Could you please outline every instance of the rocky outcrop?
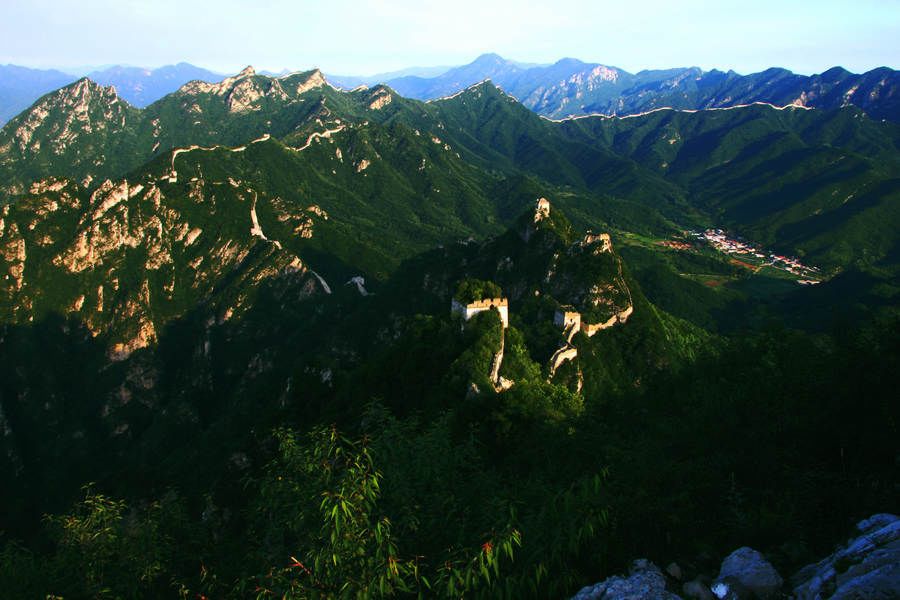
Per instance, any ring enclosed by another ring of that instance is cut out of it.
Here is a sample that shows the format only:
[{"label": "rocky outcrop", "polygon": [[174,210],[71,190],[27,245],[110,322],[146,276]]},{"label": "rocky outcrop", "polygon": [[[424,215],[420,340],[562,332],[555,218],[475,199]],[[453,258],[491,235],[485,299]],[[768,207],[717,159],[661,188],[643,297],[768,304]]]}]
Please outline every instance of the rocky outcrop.
[{"label": "rocky outcrop", "polygon": [[614,576],[592,586],[583,587],[571,600],[680,600],[679,596],[666,590],[666,577],[656,565],[645,559],[638,559],[631,564],[628,577]]},{"label": "rocky outcrop", "polygon": [[877,514],[857,524],[856,529],[859,534],[831,555],[819,562],[805,567],[792,577],[793,594],[799,600],[813,600],[829,598],[834,600],[900,598],[900,517],[890,514]]},{"label": "rocky outcrop", "polygon": [[[208,83],[200,81],[193,81],[181,87],[178,93],[188,97],[195,97],[203,95],[224,97],[226,107],[229,114],[241,114],[261,110],[266,100],[284,103],[289,102],[307,91],[321,87],[327,84],[321,72],[317,70],[306,73],[295,73],[279,78],[271,78],[258,75],[252,67],[248,66],[238,74],[224,79],[217,83]],[[203,111],[200,105],[189,101],[182,106],[190,112],[202,115]]]},{"label": "rocky outcrop", "polygon": [[393,98],[391,92],[387,87],[379,86],[372,90],[368,100],[368,108],[371,110],[379,110],[392,102]]},{"label": "rocky outcrop", "polygon": [[723,560],[718,577],[711,587],[713,593],[720,599],[728,598],[743,599],[755,598],[761,600],[774,598],[783,585],[783,580],[773,566],[766,560],[762,554],[748,547],[743,547],[736,550]]},{"label": "rocky outcrop", "polygon": [[607,233],[595,234],[588,232],[580,244],[584,248],[591,247],[594,254],[608,253],[612,252],[611,236]]},{"label": "rocky outcrop", "polygon": [[[606,233],[594,234],[589,232],[585,235],[584,239],[575,246],[575,252],[588,253],[598,261],[609,260],[613,261],[614,272],[609,273],[606,280],[602,280],[591,285],[582,301],[586,307],[599,308],[609,311],[610,317],[604,322],[593,324],[593,330],[589,335],[618,323],[624,323],[633,311],[633,304],[630,291],[624,278],[621,260],[614,255],[610,236]],[[587,330],[589,326],[585,325],[583,329]]]},{"label": "rocky outcrop", "polygon": [[[165,232],[173,230],[181,215],[174,210],[146,211],[135,199],[144,189],[143,185],[130,185],[126,180],[117,184],[107,181],[92,194],[88,203],[89,211],[82,215],[73,242],[52,258],[53,264],[72,273],[80,273],[94,268],[119,257],[124,248],[145,248],[148,258],[146,265],[147,270],[158,270],[161,266],[172,262],[171,248]],[[158,194],[158,188],[151,188],[141,198],[150,201]]]},{"label": "rocky outcrop", "polygon": [[43,97],[0,130],[0,195],[19,196],[29,190],[33,193],[43,193],[57,191],[66,185],[64,178],[36,183],[32,177],[53,174],[78,179],[94,176],[107,170],[107,164],[121,162],[121,156],[111,156],[120,144],[128,144],[134,133],[139,112],[118,97],[114,88],[102,87],[87,79],[82,79]]},{"label": "rocky outcrop", "polygon": [[11,223],[4,232],[0,232],[0,258],[5,263],[6,271],[3,275],[13,290],[17,292],[21,290],[23,285],[26,256],[27,256],[25,242],[20,233],[16,223]]},{"label": "rocky outcrop", "polygon": [[228,77],[217,83],[209,83],[197,80],[189,82],[180,88],[179,92],[187,95],[206,94],[212,94],[222,96],[227,94],[240,82],[256,75],[255,71],[252,66],[247,66],[235,76]]},{"label": "rocky outcrop", "polygon": [[[270,236],[297,233],[302,237],[312,237],[313,224],[329,219],[326,211],[315,204],[305,209],[279,198],[266,197],[232,179],[217,182],[192,177],[186,197],[181,190],[149,175],[139,180],[105,181],[89,192],[71,181],[49,179],[35,183],[19,201],[0,207],[0,315],[11,322],[25,323],[51,312],[75,315],[94,336],[104,336],[109,361],[123,362],[138,351],[155,345],[169,320],[180,317],[184,308],[215,297],[216,310],[238,314],[252,305],[254,290],[264,281],[273,283],[277,293],[290,289],[292,300],[330,290],[296,255]],[[245,222],[247,229],[223,229],[221,222]],[[227,277],[231,287],[227,293],[220,293],[220,282]],[[260,221],[273,228],[264,232]],[[48,295],[48,289],[65,291]]]},{"label": "rocky outcrop", "polygon": [[242,113],[260,109],[254,104],[266,95],[266,91],[249,76],[236,83],[227,97],[226,104],[229,113]]},{"label": "rocky outcrop", "polygon": [[306,212],[307,211],[320,217],[324,220],[328,220],[328,213],[317,205],[311,205],[306,208]]},{"label": "rocky outcrop", "polygon": [[295,93],[299,96],[307,91],[321,87],[327,84],[325,78],[319,69],[315,69],[304,79],[296,83]]},{"label": "rocky outcrop", "polygon": [[544,219],[549,217],[551,208],[550,202],[545,198],[539,198],[536,203],[535,213],[534,218],[534,223],[537,223]]},{"label": "rocky outcrop", "polygon": [[[832,554],[819,562],[804,567],[791,578],[792,598],[799,600],[883,600],[900,598],[900,517],[892,514],[877,514],[856,524],[858,536],[851,539]],[[702,575],[682,586],[685,597],[701,600],[762,600],[786,597],[784,580],[762,554],[748,547],[741,547],[723,559],[717,578],[709,585],[709,579]],[[632,564],[629,577],[612,577],[598,584],[583,588],[572,600],[606,600],[673,599],[679,597],[666,590],[666,578],[656,566],[645,560],[639,560]],[[670,571],[674,580],[681,574]]]},{"label": "rocky outcrop", "polygon": [[551,211],[551,204],[546,198],[539,198],[533,213],[522,217],[519,222],[519,235],[526,244],[544,246],[535,249],[545,257],[542,267],[545,274],[543,290],[565,306],[555,317],[556,324],[566,329],[572,321],[577,323],[568,333],[582,331],[590,337],[599,331],[627,321],[634,310],[630,289],[624,276],[622,262],[619,256],[615,254],[609,234],[587,232],[582,239],[575,240],[571,226],[565,217]]},{"label": "rocky outcrop", "polygon": [[[82,133],[90,133],[110,127],[124,127],[125,115],[115,107],[120,102],[113,87],[102,87],[84,77],[75,83],[65,87],[46,97],[19,118],[13,121],[13,136],[20,151],[40,151],[41,141],[48,142],[54,153],[59,154]],[[62,121],[54,117],[61,114],[66,116]]]},{"label": "rocky outcrop", "polygon": [[[537,233],[539,224],[543,221],[547,220],[550,216],[551,206],[550,202],[545,198],[540,198],[536,200],[534,213],[532,219],[524,223],[519,233],[524,242],[529,242],[533,236]],[[441,141],[437,139],[437,144]]]}]

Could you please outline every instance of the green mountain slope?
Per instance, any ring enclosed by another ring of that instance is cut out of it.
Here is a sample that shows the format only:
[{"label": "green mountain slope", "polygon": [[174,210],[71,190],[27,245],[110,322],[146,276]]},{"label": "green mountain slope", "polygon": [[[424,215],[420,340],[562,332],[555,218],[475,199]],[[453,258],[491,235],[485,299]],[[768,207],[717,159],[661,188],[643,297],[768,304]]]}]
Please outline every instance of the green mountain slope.
[{"label": "green mountain slope", "polygon": [[617,67],[595,63],[587,63],[574,58],[564,58],[550,65],[521,65],[495,54],[484,54],[469,64],[450,69],[435,76],[411,76],[377,79],[408,97],[426,100],[449,96],[486,79],[492,80],[536,113],[553,118],[589,114],[632,115],[666,107],[691,110],[730,107],[760,102],[781,106],[799,104],[820,109],[833,110],[850,105],[858,107],[875,119],[898,120],[897,88],[898,76],[895,70],[882,67],[860,74],[851,73],[840,67],[834,67],[822,73],[809,76],[795,74],[785,69],[771,68],[761,72],[744,75],[731,71],[704,71],[698,67],[647,70],[632,74]]},{"label": "green mountain slope", "polygon": [[[241,146],[269,135],[296,149],[361,123],[390,127],[393,137],[401,124],[468,163],[501,176],[528,176],[607,200],[604,207],[587,206],[589,217],[625,219],[626,210],[613,199],[628,199],[682,227],[704,223],[732,227],[779,250],[805,253],[830,266],[844,266],[864,255],[880,257],[892,252],[884,233],[856,245],[858,219],[886,233],[893,224],[889,200],[895,188],[897,130],[894,125],[872,121],[852,108],[834,112],[790,110],[778,111],[762,106],[716,111],[687,112],[663,111],[626,119],[577,119],[554,124],[541,119],[488,83],[478,84],[449,99],[426,104],[402,99],[385,86],[345,94],[328,86],[318,71],[273,78],[259,76],[249,69],[218,84],[193,83],[142,111],[135,111],[106,91],[84,81],[47,98],[2,130],[0,149],[7,193],[17,194],[42,174],[97,183],[108,177],[121,177],[153,158],[183,147]],[[854,249],[836,247],[835,237],[844,237]],[[582,201],[575,214],[594,201]],[[846,236],[834,231],[846,225]],[[392,144],[407,138],[399,134]]]},{"label": "green mountain slope", "polygon": [[[3,314],[4,390],[1,406],[9,488],[21,492],[2,499],[9,512],[56,509],[88,477],[148,491],[200,468],[214,447],[237,452],[249,442],[250,424],[261,426],[288,415],[330,415],[343,420],[380,394],[399,410],[415,407],[440,412],[448,403],[464,399],[471,382],[504,406],[492,419],[499,432],[508,430],[509,420],[568,419],[583,410],[582,390],[595,403],[626,382],[690,357],[704,335],[687,324],[659,315],[624,272],[620,258],[601,240],[581,239],[557,208],[549,218],[535,223],[533,210],[524,214],[511,231],[482,243],[457,243],[408,259],[383,282],[368,280],[359,286],[313,271],[293,250],[305,255],[307,242],[328,238],[333,216],[319,206],[299,210],[284,201],[266,202],[243,185],[196,180],[182,198],[176,184],[107,186],[83,200],[72,187],[46,192],[45,197],[22,202],[4,216],[5,227],[23,231],[29,250],[34,236],[44,241],[39,254],[29,256],[18,280],[4,289]],[[472,276],[494,277],[510,295],[513,329],[497,338],[487,318],[463,337],[450,314],[450,297],[458,282]],[[599,345],[615,347],[623,362],[598,369],[578,368],[578,357],[553,366],[550,356],[567,342],[562,328],[554,324],[554,311],[562,304],[575,304],[588,322],[599,323],[626,310],[628,314],[589,337],[582,334],[571,342],[592,361]],[[436,350],[422,368],[389,369],[390,361],[413,360],[409,344],[424,344]],[[604,338],[625,327],[641,330],[629,336],[642,341],[630,350]],[[43,366],[34,357],[45,344],[52,353],[75,352],[58,364]],[[253,145],[246,155],[274,162],[265,152],[285,152],[272,140]],[[150,471],[140,483],[122,470],[145,455]],[[69,491],[45,503],[48,480]],[[69,386],[73,376],[94,372],[103,374],[81,386]],[[217,467],[188,486],[205,485],[224,473]],[[224,157],[218,167],[237,175],[234,158]],[[65,451],[71,457],[52,468],[43,465]],[[65,220],[73,220],[74,236],[62,236]],[[504,379],[513,387],[500,393],[491,386]],[[196,441],[185,444],[172,440],[176,431]],[[260,230],[250,234],[254,205]],[[313,237],[284,235],[298,227]],[[494,360],[503,379],[490,379]],[[628,318],[633,310],[645,313],[633,324]],[[36,443],[43,436],[59,440],[51,445]],[[40,405],[29,401],[34,394],[48,399]],[[103,468],[94,468],[103,455],[110,455]],[[314,257],[328,254],[327,241]]]},{"label": "green mountain slope", "polygon": [[733,228],[762,243],[784,251],[804,254],[826,266],[846,266],[859,259],[879,259],[892,253],[894,242],[888,230],[895,226],[894,197],[898,191],[896,178],[898,130],[893,125],[875,122],[853,109],[827,113],[798,110],[777,111],[763,106],[732,110],[691,113],[664,110],[641,118],[617,119],[579,119],[562,123],[568,135],[614,149],[662,175],[685,191],[691,203],[718,225]]},{"label": "green mountain slope", "polygon": [[[490,84],[477,85],[450,99],[426,103],[401,98],[387,86],[341,93],[314,71],[270,79],[247,70],[218,84],[192,83],[140,111],[86,80],[45,98],[0,131],[0,167],[4,180],[0,224],[0,530],[34,550],[0,540],[0,580],[26,595],[119,595],[239,597],[256,588],[285,594],[384,585],[447,597],[560,597],[637,555],[693,558],[750,542],[775,549],[788,533],[803,543],[778,559],[790,566],[836,540],[842,522],[895,503],[896,404],[885,401],[896,382],[896,292],[896,128],[849,109],[834,112],[779,110],[761,106],[692,113],[665,111],[627,119],[544,120]],[[735,259],[683,230],[724,226],[819,264],[818,285],[798,286],[800,275]],[[488,292],[475,306],[453,306],[463,290]],[[816,333],[769,329],[772,318]]]},{"label": "green mountain slope", "polygon": [[[510,224],[530,201],[549,190],[579,227],[618,230],[662,239],[676,231],[714,226],[726,227],[776,251],[800,256],[832,274],[847,268],[879,269],[890,274],[895,256],[897,129],[893,124],[874,122],[852,108],[831,112],[774,109],[763,106],[696,112],[663,111],[624,119],[589,118],[552,122],[537,116],[489,83],[475,85],[452,98],[426,103],[403,99],[384,85],[348,93],[331,88],[317,70],[272,79],[247,70],[218,84],[195,82],[140,111],[125,105],[111,91],[84,81],[46,97],[2,130],[0,150],[7,199],[77,181],[87,195],[106,185],[119,186],[123,178],[145,185],[175,185],[171,194],[187,195],[191,185],[224,185],[239,180],[260,199],[258,213],[266,231],[277,231],[278,241],[329,279],[356,276],[385,279],[402,259],[441,243],[493,233]],[[315,205],[332,216],[320,234],[310,238],[267,221],[268,202],[284,202],[298,212]]]}]

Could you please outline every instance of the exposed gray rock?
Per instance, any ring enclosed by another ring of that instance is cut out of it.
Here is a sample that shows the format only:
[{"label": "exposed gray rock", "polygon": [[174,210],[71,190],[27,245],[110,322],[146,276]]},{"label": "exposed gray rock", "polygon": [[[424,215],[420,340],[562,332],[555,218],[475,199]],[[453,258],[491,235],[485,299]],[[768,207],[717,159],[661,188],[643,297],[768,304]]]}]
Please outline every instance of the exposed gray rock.
[{"label": "exposed gray rock", "polygon": [[707,585],[698,579],[696,579],[684,584],[682,589],[685,596],[697,600],[715,600],[715,598],[708,585]]},{"label": "exposed gray rock", "polygon": [[[803,567],[791,580],[794,600],[900,600],[900,517],[889,514],[878,514],[856,524],[858,535],[822,561]],[[782,592],[783,580],[772,565],[758,552],[748,547],[737,549],[723,560],[717,579],[708,586],[709,579],[699,577],[682,585],[683,597],[697,600],[763,600],[786,597]],[[583,588],[570,600],[680,600],[679,596],[666,590],[666,575],[655,565],[644,558],[632,562],[628,577],[614,576],[594,585]],[[675,580],[684,575],[674,562],[665,570]]]},{"label": "exposed gray rock", "polygon": [[638,559],[631,564],[628,577],[614,576],[592,586],[586,586],[575,595],[571,600],[681,600],[679,596],[666,591],[666,578],[657,566],[645,559]]},{"label": "exposed gray rock", "polygon": [[711,586],[711,590],[713,597],[719,600],[753,600],[757,598],[757,595],[733,576],[728,576],[717,581]]},{"label": "exposed gray rock", "polygon": [[680,581],[683,576],[682,570],[678,564],[673,562],[666,567],[666,571],[669,575],[675,579]]},{"label": "exposed gray rock", "polygon": [[828,598],[845,600],[854,599],[900,599],[900,517],[889,514],[879,514],[858,523],[856,528],[860,535],[820,562],[804,567],[792,579],[796,600],[816,600]]},{"label": "exposed gray rock", "polygon": [[895,557],[895,563],[885,565],[854,578],[839,587],[833,596],[831,596],[831,600],[895,600],[900,598],[900,565]]},{"label": "exposed gray rock", "polygon": [[837,575],[836,580],[836,584],[838,588],[854,579],[862,576],[869,572],[879,569],[884,566],[900,563],[900,538],[884,546],[873,551],[860,562],[852,566],[844,572]]},{"label": "exposed gray rock", "polygon": [[861,533],[868,533],[877,530],[879,530],[895,522],[899,518],[895,515],[886,513],[880,513],[861,521],[856,525],[856,529]]},{"label": "exposed gray rock", "polygon": [[[718,577],[711,588],[714,594],[719,598],[735,598],[753,597],[765,599],[774,597],[783,585],[783,580],[772,565],[759,552],[748,547],[742,547],[731,553],[722,563]],[[740,588],[746,588],[746,593]]]}]

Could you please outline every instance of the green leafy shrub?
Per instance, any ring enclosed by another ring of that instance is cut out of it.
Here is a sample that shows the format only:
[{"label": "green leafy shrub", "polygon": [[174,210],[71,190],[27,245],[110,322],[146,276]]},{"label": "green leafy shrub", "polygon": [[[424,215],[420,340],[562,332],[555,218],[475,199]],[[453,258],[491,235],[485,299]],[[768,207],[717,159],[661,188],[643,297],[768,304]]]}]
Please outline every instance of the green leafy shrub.
[{"label": "green leafy shrub", "polygon": [[265,575],[253,577],[256,598],[371,598],[415,593],[441,597],[468,596],[490,586],[500,575],[500,560],[512,560],[514,547],[520,544],[520,534],[514,530],[484,543],[478,550],[439,557],[402,557],[393,533],[391,520],[380,511],[382,473],[376,468],[368,439],[352,441],[333,428],[318,428],[304,438],[288,430],[279,430],[276,434],[279,446],[278,455],[266,468],[252,515],[266,555],[281,566],[272,567]]}]

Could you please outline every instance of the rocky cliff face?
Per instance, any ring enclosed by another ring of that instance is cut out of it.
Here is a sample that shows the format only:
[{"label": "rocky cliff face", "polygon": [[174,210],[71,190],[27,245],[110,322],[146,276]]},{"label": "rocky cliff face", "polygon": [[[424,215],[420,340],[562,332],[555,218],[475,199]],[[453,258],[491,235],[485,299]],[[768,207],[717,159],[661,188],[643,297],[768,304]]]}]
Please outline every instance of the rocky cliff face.
[{"label": "rocky cliff face", "polygon": [[[233,180],[193,180],[186,198],[168,181],[147,176],[139,182],[107,180],[89,193],[76,182],[53,180],[36,184],[19,203],[4,206],[0,223],[0,271],[5,273],[0,290],[5,321],[25,323],[51,312],[74,315],[85,322],[94,336],[107,336],[110,341],[109,358],[119,361],[155,342],[157,333],[166,323],[198,305],[213,301],[219,315],[241,314],[257,286],[264,280],[283,276],[308,281],[300,286],[314,293],[323,289],[300,258],[284,248],[280,241],[266,237],[255,212],[262,202],[278,221],[299,237],[311,238],[316,223],[325,213],[313,205],[308,211],[277,198],[262,198],[250,187]],[[231,277],[229,289],[223,290],[222,280]]]},{"label": "rocky cliff face", "polygon": [[[274,404],[291,388],[287,366],[275,376],[274,341],[249,343],[263,331],[283,337],[280,314],[330,292],[327,282],[298,255],[297,244],[314,242],[329,214],[318,205],[270,194],[265,187],[240,177],[237,168],[213,174],[211,167],[222,162],[199,151],[183,163],[181,176],[172,182],[166,161],[126,179],[109,179],[88,187],[69,179],[49,178],[35,182],[16,202],[0,206],[0,353],[3,357],[3,387],[0,391],[0,461],[10,489],[22,489],[44,478],[59,482],[91,478],[85,470],[112,463],[148,444],[164,454],[170,442],[158,445],[155,430],[176,431],[214,421],[243,399],[270,398]],[[51,439],[34,447],[30,439]],[[247,391],[270,385],[266,393]],[[268,317],[252,324],[262,310]]]},{"label": "rocky cliff face", "polygon": [[[178,90],[178,94],[187,98],[219,97],[230,115],[262,110],[266,102],[281,103],[288,102],[309,91],[327,84],[320,71],[316,70],[310,72],[290,75],[283,78],[274,78],[258,76],[252,66],[248,66],[235,76],[227,78],[217,83],[208,83],[200,81],[194,81],[184,85]],[[203,114],[202,104],[196,103],[188,106],[189,110],[198,114]]]},{"label": "rocky cliff face", "polygon": [[565,217],[554,212],[549,201],[540,198],[532,218],[519,219],[519,233],[527,248],[525,260],[541,270],[543,279],[540,292],[551,296],[562,305],[569,306],[581,314],[581,328],[590,335],[599,330],[627,320],[633,309],[630,291],[623,275],[621,258],[614,252],[609,234],[588,232],[579,240]]}]

